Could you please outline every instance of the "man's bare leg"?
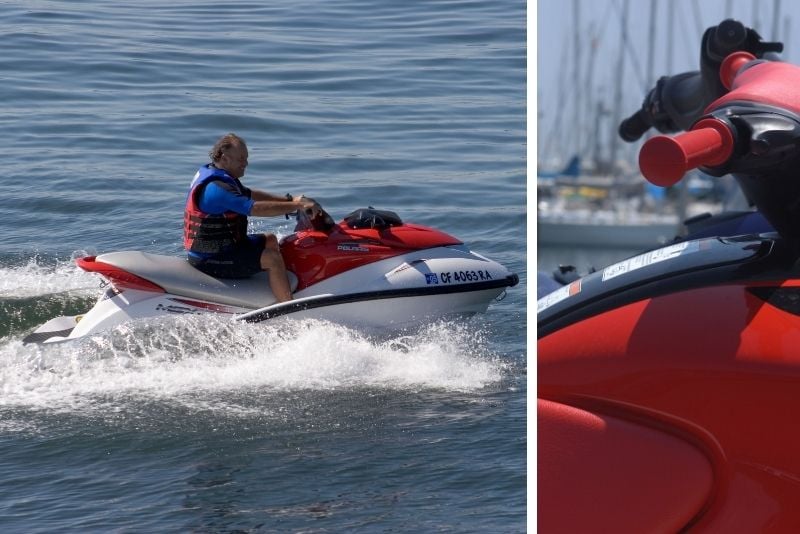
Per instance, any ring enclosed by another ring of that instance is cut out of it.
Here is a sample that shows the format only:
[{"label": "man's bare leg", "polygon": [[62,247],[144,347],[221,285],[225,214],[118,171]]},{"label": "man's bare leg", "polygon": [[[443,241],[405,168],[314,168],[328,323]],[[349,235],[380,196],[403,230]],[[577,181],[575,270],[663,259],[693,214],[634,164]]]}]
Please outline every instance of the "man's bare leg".
[{"label": "man's bare leg", "polygon": [[283,302],[292,300],[292,295],[285,265],[279,250],[277,239],[273,234],[266,234],[267,239],[265,248],[261,255],[260,261],[262,269],[268,272],[268,276],[271,289],[278,302]]}]

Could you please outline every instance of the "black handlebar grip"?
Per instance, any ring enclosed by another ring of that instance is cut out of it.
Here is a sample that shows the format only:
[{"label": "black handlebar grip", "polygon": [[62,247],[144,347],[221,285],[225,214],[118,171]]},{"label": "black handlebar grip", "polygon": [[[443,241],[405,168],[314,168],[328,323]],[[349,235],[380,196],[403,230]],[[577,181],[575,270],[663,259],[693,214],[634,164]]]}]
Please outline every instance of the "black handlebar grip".
[{"label": "black handlebar grip", "polygon": [[627,142],[635,142],[640,138],[649,130],[652,125],[645,111],[641,109],[620,123],[619,130],[619,134],[622,139]]}]

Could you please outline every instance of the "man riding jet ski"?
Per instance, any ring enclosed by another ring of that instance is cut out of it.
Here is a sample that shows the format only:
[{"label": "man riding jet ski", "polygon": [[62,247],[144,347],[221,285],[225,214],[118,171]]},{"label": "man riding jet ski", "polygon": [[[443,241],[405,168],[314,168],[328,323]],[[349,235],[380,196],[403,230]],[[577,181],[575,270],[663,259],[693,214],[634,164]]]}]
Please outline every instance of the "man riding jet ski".
[{"label": "man riding jet ski", "polygon": [[248,215],[263,216],[283,215],[302,209],[310,209],[315,216],[319,213],[319,208],[314,201],[301,196],[295,200],[291,195],[280,197],[263,191],[247,189],[240,181],[248,164],[248,152],[245,140],[230,132],[218,140],[210,152],[211,163],[202,166],[195,175],[187,198],[184,216],[184,246],[188,253],[189,262],[204,273],[220,278],[247,278],[261,271],[268,271],[269,285],[278,302],[289,301],[292,297],[285,266],[279,250],[277,238],[272,234],[247,235]]},{"label": "man riding jet ski", "polygon": [[[444,318],[485,312],[490,302],[518,283],[518,276],[496,262],[474,252],[457,238],[432,228],[403,222],[396,213],[370,208],[356,210],[337,224],[313,199],[282,197],[244,187],[239,180],[247,164],[247,150],[243,140],[231,134],[223,137],[211,151],[212,163],[201,167],[194,179],[186,204],[183,238],[189,259],[133,251],[115,252],[77,259],[79,268],[102,275],[110,285],[92,309],[81,315],[58,317],[40,326],[23,340],[27,343],[63,341],[101,332],[135,319],[184,314],[215,313],[252,323],[281,317],[321,319],[358,327],[399,330]],[[265,216],[287,214],[296,212],[296,231],[279,242],[274,235],[247,235],[247,215]]]}]

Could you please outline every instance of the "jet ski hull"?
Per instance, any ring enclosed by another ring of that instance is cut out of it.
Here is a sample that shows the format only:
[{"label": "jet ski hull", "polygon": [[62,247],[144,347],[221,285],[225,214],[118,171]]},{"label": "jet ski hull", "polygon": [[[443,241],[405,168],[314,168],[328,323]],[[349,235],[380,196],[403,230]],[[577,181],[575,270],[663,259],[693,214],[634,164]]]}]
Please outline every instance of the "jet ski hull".
[{"label": "jet ski hull", "polygon": [[[174,273],[193,268],[183,259],[135,252],[118,252],[83,260],[82,267],[102,273],[104,277],[124,279],[110,287],[93,308],[83,315],[57,318],[47,322],[25,338],[25,342],[60,342],[98,333],[132,321],[189,314],[216,314],[235,320],[254,323],[278,319],[318,319],[370,330],[400,330],[414,328],[433,321],[485,312],[491,302],[501,296],[507,288],[518,283],[518,277],[496,262],[470,251],[462,244],[415,251],[380,260],[340,273],[295,293],[295,300],[276,304],[264,274],[247,280],[223,281],[192,272],[191,277],[180,277],[180,286]],[[138,265],[137,275],[131,276],[120,265]],[[291,275],[292,286],[297,287],[297,277]],[[153,272],[141,267],[143,263],[152,266]],[[166,274],[158,276],[152,273],[166,269]]]}]

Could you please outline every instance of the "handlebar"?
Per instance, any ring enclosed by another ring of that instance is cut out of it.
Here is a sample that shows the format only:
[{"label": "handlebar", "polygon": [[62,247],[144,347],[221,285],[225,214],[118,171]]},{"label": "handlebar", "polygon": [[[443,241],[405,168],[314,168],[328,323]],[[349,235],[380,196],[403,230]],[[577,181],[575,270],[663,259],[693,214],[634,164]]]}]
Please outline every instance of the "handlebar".
[{"label": "handlebar", "polygon": [[751,54],[753,58],[769,58],[784,49],[782,43],[764,41],[756,31],[735,20],[727,19],[716,26],[708,28],[701,39],[700,70],[660,78],[655,86],[646,96],[640,109],[620,123],[618,133],[625,142],[635,142],[652,127],[663,133],[668,133],[690,129],[696,120],[702,116],[707,106],[727,92],[729,88],[723,80],[730,80],[745,60],[740,59],[735,63],[727,65],[723,73],[723,61],[733,53],[742,51]]},{"label": "handlebar", "polygon": [[621,122],[619,128],[619,134],[622,139],[627,142],[634,142],[647,132],[652,127],[652,123],[649,119],[647,114],[644,110],[640,109],[632,115]]},{"label": "handlebar", "polygon": [[313,217],[313,210],[309,209],[298,209],[295,213],[296,222],[295,231],[306,230],[313,230],[328,233],[336,225],[333,219],[318,203],[319,213]]},{"label": "handlebar", "polygon": [[708,92],[703,78],[700,72],[693,71],[672,76],[660,78],[655,86],[646,97],[640,109],[621,123],[619,129],[619,135],[627,142],[633,142],[637,140],[652,126],[662,133],[668,133],[689,129],[706,107],[713,99],[708,96]]},{"label": "handlebar", "polygon": [[739,51],[731,54],[724,59],[720,67],[720,79],[722,83],[727,89],[731,89],[736,76],[741,68],[750,62],[756,59],[754,55],[744,51]]},{"label": "handlebar", "polygon": [[687,171],[702,166],[715,166],[726,162],[732,154],[734,145],[734,137],[727,125],[716,119],[710,118],[699,121],[693,130],[672,137],[662,136],[653,137],[644,144],[639,155],[639,164],[643,175],[653,184],[664,187],[673,185],[679,181]]}]

